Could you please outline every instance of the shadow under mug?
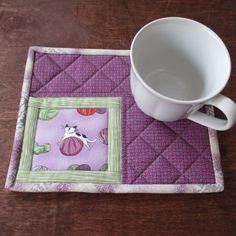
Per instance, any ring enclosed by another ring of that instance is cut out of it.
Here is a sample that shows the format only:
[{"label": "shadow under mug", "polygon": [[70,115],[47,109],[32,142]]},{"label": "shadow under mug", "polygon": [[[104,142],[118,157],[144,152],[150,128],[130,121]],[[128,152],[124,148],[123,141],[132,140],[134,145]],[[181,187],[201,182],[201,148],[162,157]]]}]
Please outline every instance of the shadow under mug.
[{"label": "shadow under mug", "polygon": [[[187,118],[202,125],[218,130],[226,130],[232,127],[236,121],[236,104],[228,98],[220,94],[227,83],[230,76],[231,68],[230,56],[226,47],[220,38],[211,29],[200,23],[190,19],[175,17],[169,17],[156,20],[146,25],[137,33],[132,42],[130,55],[131,61],[131,89],[136,102],[140,109],[146,114],[158,120],[165,121],[175,121],[180,119]],[[226,115],[226,120],[217,118],[198,111],[205,104],[213,105],[222,111]]]}]

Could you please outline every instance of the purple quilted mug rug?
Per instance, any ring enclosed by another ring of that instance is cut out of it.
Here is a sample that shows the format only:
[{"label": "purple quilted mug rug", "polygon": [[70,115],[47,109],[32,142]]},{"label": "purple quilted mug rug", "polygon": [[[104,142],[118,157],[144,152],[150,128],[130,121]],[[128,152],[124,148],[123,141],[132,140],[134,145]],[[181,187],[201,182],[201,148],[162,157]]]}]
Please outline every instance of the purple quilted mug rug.
[{"label": "purple quilted mug rug", "polygon": [[[43,48],[36,48],[31,52],[32,66],[32,72],[30,78],[29,96],[38,98],[49,97],[121,97],[121,182],[119,191],[114,185],[97,185],[95,190],[91,190],[91,192],[154,192],[152,188],[163,185],[166,189],[170,186],[178,185],[178,189],[174,189],[155,191],[158,192],[215,192],[223,190],[223,181],[218,150],[216,134],[207,128],[186,119],[175,122],[160,122],[144,114],[136,105],[131,93],[130,84],[130,62],[128,53],[118,53],[114,50],[101,52],[85,51],[48,50]],[[103,157],[98,166],[91,161],[92,170],[96,170],[106,161],[106,157]],[[58,163],[53,168],[58,170],[65,168],[63,163]],[[99,121],[103,127],[107,122],[105,114],[104,120]],[[33,162],[33,166],[40,162],[36,157]],[[130,190],[128,186],[137,186],[136,189]],[[48,128],[39,123],[42,130]],[[37,134],[39,141],[43,133]],[[102,149],[100,151],[104,153],[107,151]],[[63,191],[71,191],[65,188]],[[87,191],[86,188],[80,191]],[[52,161],[49,165],[54,165]],[[191,191],[191,186],[195,186]],[[94,136],[92,132],[90,136]],[[61,191],[54,189],[53,191]],[[125,189],[127,185],[127,191]]]},{"label": "purple quilted mug rug", "polygon": [[185,120],[169,124],[157,121],[145,115],[136,105],[131,94],[129,79],[130,65],[129,57],[125,56],[104,56],[82,55],[62,55],[42,53],[35,53],[35,57],[32,84],[30,92],[30,96],[36,97],[73,96],[77,97],[82,96],[99,96],[104,93],[110,96],[119,96],[123,97],[125,102],[122,116],[123,124],[123,137],[122,174],[124,183],[141,184],[154,184],[158,183],[162,184],[183,183],[215,183],[208,133],[208,129],[190,121]]}]

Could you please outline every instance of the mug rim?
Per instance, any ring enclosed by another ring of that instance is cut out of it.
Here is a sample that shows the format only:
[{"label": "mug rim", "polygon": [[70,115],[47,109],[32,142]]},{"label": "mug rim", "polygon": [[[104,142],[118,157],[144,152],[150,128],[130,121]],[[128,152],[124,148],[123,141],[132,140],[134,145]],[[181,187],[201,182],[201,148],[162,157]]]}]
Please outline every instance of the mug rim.
[{"label": "mug rim", "polygon": [[[152,21],[142,27],[136,34],[132,41],[130,51],[130,56],[131,66],[138,79],[143,85],[146,89],[147,89],[153,94],[160,97],[165,100],[169,101],[170,102],[181,104],[193,104],[202,103],[207,101],[211,99],[220,93],[225,87],[230,77],[231,71],[231,60],[229,52],[226,46],[220,37],[211,29],[207,26],[197,21],[188,18],[178,17],[163,17],[165,18],[160,18]],[[138,72],[135,66],[133,59],[134,43],[135,45],[136,40],[139,36],[144,30],[145,29],[154,24],[164,21],[175,21],[173,20],[178,20],[192,23],[202,27],[204,29],[208,32],[210,32],[213,38],[218,41],[218,42],[224,49],[226,53],[226,56],[228,59],[229,64],[225,82],[223,86],[210,95],[202,98],[191,100],[187,100],[175,99],[164,95],[158,92],[148,85],[142,78]]]}]

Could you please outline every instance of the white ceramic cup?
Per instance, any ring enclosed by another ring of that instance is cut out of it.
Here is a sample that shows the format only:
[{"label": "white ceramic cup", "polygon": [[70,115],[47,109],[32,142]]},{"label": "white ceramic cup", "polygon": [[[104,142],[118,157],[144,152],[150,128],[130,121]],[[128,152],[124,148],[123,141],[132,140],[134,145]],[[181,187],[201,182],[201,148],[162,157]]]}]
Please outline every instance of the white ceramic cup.
[{"label": "white ceramic cup", "polygon": [[[210,29],[204,25],[195,21],[189,19],[176,17],[169,17],[156,20],[144,26],[136,35],[132,42],[130,55],[131,59],[131,89],[136,102],[140,109],[146,114],[158,120],[165,121],[175,121],[183,118],[187,118],[200,124],[218,130],[227,130],[235,124],[236,120],[236,105],[233,101],[219,93],[223,90],[229,78],[231,70],[231,63],[228,51],[221,39]],[[198,111],[205,104],[213,105],[222,111],[226,115],[226,120],[213,117]]]}]

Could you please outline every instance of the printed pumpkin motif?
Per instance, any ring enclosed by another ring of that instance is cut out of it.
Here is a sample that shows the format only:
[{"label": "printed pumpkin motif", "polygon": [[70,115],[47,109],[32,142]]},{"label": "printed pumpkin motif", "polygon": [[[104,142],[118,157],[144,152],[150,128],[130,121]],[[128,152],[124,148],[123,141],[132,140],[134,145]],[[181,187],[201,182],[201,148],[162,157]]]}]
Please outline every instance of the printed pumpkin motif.
[{"label": "printed pumpkin motif", "polygon": [[40,145],[36,143],[35,143],[33,151],[34,154],[38,155],[44,153],[46,153],[50,151],[51,145],[48,143],[41,145]]},{"label": "printed pumpkin motif", "polygon": [[40,165],[36,166],[33,168],[33,171],[47,171],[48,169],[48,167]]},{"label": "printed pumpkin motif", "polygon": [[100,142],[106,145],[108,145],[108,128],[106,128],[102,129],[99,133],[99,138]]},{"label": "printed pumpkin motif", "polygon": [[90,171],[91,169],[91,167],[87,164],[82,164],[80,165],[76,164],[72,164],[74,165],[70,165],[67,170],[79,170]]},{"label": "printed pumpkin motif", "polygon": [[106,108],[97,108],[96,111],[96,113],[101,114],[107,113],[106,112]]},{"label": "printed pumpkin motif", "polygon": [[79,170],[79,165],[77,164],[73,164],[71,165],[66,169],[69,170]]},{"label": "printed pumpkin motif", "polygon": [[99,170],[100,171],[107,171],[108,169],[108,164],[106,163],[104,164],[103,164]]},{"label": "printed pumpkin motif", "polygon": [[39,119],[42,120],[50,120],[56,117],[59,111],[58,110],[54,110],[40,109],[39,115]]},{"label": "printed pumpkin motif", "polygon": [[79,165],[79,170],[90,171],[91,169],[91,167],[87,164],[81,164],[83,165]]},{"label": "printed pumpkin motif", "polygon": [[96,108],[77,108],[77,112],[82,115],[85,116],[91,116],[92,115],[96,112]]},{"label": "printed pumpkin motif", "polygon": [[76,155],[80,153],[83,147],[83,142],[79,139],[75,137],[69,137],[62,140],[62,141],[60,145],[60,150],[63,155],[68,156],[72,156]]}]

